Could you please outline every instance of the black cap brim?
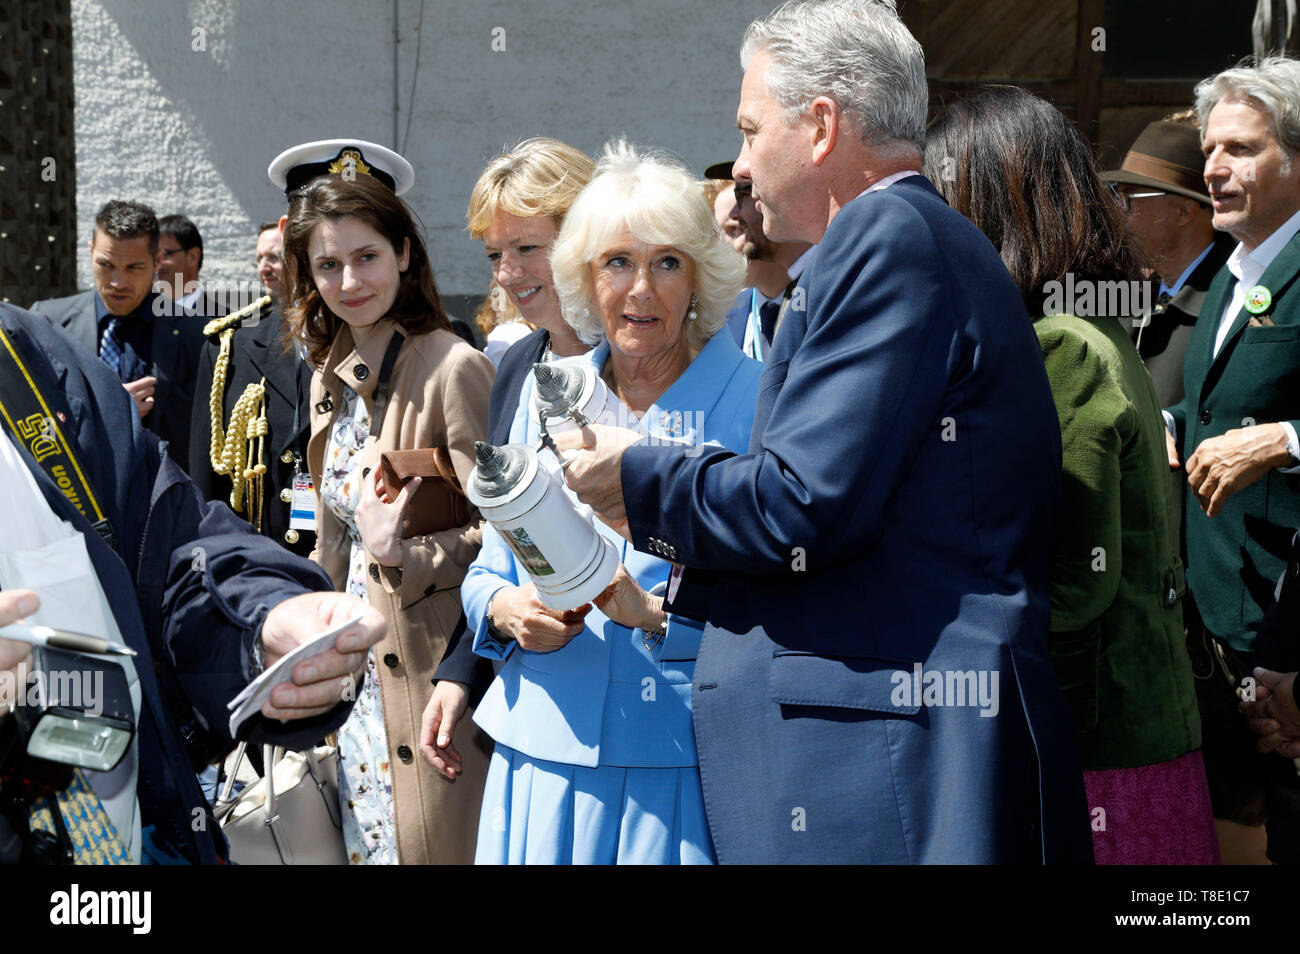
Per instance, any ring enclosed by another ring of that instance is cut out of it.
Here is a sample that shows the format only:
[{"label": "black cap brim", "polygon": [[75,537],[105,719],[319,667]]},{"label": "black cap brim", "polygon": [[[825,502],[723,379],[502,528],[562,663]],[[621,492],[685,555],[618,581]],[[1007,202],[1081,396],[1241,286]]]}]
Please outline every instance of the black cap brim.
[{"label": "black cap brim", "polygon": [[704,176],[706,179],[719,180],[729,180],[733,179],[733,161],[727,161],[712,164],[704,170]]}]

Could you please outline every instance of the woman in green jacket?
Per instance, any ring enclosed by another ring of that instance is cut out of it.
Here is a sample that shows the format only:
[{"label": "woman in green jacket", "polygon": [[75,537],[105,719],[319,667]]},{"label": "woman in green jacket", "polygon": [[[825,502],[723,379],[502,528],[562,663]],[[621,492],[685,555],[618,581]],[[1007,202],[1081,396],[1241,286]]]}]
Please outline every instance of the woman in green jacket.
[{"label": "woman in green jacket", "polygon": [[1051,579],[1053,662],[1076,723],[1098,863],[1147,864],[1218,863],[1219,857],[1200,747],[1200,728],[1179,603],[1183,588],[1182,568],[1169,524],[1169,483],[1163,419],[1150,377],[1118,318],[1139,314],[1150,296],[1127,247],[1117,198],[1101,180],[1089,146],[1068,120],[1050,104],[1016,87],[996,87],[955,105],[931,127],[927,137],[926,171],[950,204],[984,230],[1016,280],[1039,338],[1062,429],[1062,506]]}]

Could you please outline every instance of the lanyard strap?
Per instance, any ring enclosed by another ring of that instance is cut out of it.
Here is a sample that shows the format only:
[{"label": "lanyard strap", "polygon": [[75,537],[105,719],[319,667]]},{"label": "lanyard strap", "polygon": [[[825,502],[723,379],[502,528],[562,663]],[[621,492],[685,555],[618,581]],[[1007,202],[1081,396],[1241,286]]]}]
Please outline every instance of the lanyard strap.
[{"label": "lanyard strap", "polygon": [[381,365],[373,398],[369,434],[373,437],[377,437],[388,398],[388,386],[403,339],[401,332],[394,332],[387,346]]},{"label": "lanyard strap", "polygon": [[761,316],[760,293],[756,285],[751,290],[751,303],[747,334],[747,341],[752,347],[753,352],[752,357],[759,361],[763,361],[763,338],[761,328]]},{"label": "lanyard strap", "polygon": [[58,421],[3,328],[0,328],[0,403],[0,414],[14,439],[24,446],[68,500],[86,517],[109,546],[116,548],[112,525],[100,507],[95,494],[70,444],[62,434]]}]

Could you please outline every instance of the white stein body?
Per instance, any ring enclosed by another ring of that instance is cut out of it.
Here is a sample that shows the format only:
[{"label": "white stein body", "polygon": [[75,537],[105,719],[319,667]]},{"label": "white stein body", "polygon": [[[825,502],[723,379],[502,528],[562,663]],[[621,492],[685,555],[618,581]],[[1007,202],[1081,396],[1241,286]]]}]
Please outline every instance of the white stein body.
[{"label": "white stein body", "polygon": [[515,445],[529,456],[521,477],[503,495],[488,497],[478,492],[473,476],[467,486],[467,496],[501,535],[535,585],[541,601],[551,609],[566,611],[590,602],[612,582],[620,560],[616,548],[595,529],[589,509],[584,515],[567,495],[557,468],[554,473],[542,464],[536,451]]}]

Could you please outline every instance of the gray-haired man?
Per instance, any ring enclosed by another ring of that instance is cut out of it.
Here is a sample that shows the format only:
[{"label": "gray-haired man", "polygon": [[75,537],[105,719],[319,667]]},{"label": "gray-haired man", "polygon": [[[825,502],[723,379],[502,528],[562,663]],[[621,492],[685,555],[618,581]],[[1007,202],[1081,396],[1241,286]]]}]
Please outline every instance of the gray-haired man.
[{"label": "gray-haired man", "polygon": [[[1188,481],[1185,518],[1189,589],[1204,622],[1205,638],[1194,632],[1193,650],[1203,643],[1215,670],[1200,688],[1206,764],[1225,862],[1244,861],[1252,840],[1240,825],[1259,827],[1266,815],[1266,777],[1276,766],[1255,757],[1252,738],[1236,715],[1232,686],[1251,673],[1256,630],[1270,602],[1300,516],[1299,450],[1296,431],[1300,424],[1300,217],[1300,176],[1293,159],[1300,146],[1300,62],[1270,57],[1256,67],[1229,69],[1198,84],[1196,106],[1203,130],[1204,177],[1212,199],[1214,228],[1230,233],[1239,243],[1210,287],[1185,355],[1185,398],[1169,410]],[[1257,830],[1253,843],[1256,855],[1263,839]]]}]

